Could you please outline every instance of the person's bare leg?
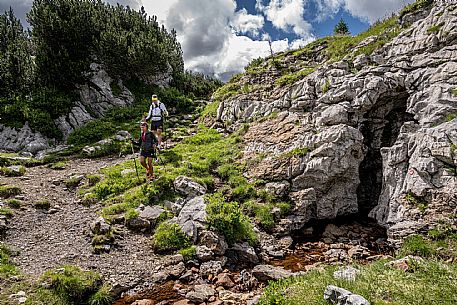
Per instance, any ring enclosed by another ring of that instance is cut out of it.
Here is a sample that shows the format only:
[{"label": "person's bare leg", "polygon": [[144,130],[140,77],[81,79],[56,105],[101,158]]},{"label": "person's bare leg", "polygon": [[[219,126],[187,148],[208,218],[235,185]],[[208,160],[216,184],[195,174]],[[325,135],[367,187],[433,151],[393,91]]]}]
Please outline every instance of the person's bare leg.
[{"label": "person's bare leg", "polygon": [[149,176],[149,172],[148,165],[147,166],[145,158],[144,156],[140,156],[140,163],[146,170],[146,176]]},{"label": "person's bare leg", "polygon": [[148,160],[148,170],[149,176],[153,178],[154,176],[152,161],[152,157],[149,157]]},{"label": "person's bare leg", "polygon": [[161,133],[162,135],[162,130],[161,129],[157,129],[157,134],[156,134],[158,142],[158,146],[161,147],[162,140],[162,136]]}]

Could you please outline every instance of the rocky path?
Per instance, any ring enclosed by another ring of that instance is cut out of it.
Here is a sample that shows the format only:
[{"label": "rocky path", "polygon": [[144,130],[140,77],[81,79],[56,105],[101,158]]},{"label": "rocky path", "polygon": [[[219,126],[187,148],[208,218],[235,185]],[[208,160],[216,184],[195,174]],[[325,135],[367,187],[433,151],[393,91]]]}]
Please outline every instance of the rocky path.
[{"label": "rocky path", "polygon": [[[15,209],[15,214],[9,223],[4,242],[19,253],[13,259],[23,273],[37,278],[46,270],[68,264],[75,265],[100,271],[107,280],[114,284],[118,284],[124,287],[130,287],[143,278],[147,278],[157,271],[156,258],[149,244],[149,237],[142,234],[136,234],[126,230],[119,231],[121,237],[116,240],[118,244],[115,250],[104,254],[93,254],[89,232],[90,225],[97,217],[101,206],[97,204],[90,207],[86,207],[79,203],[77,191],[68,189],[63,182],[73,175],[84,175],[97,173],[100,168],[114,165],[122,162],[127,159],[119,158],[104,158],[100,159],[77,159],[69,160],[65,170],[54,170],[44,166],[29,168],[24,176],[18,177],[1,178],[1,184],[17,186],[21,188],[22,194],[18,196],[23,202],[22,209]],[[38,209],[34,207],[34,202],[48,200],[51,206],[49,210]]]}]

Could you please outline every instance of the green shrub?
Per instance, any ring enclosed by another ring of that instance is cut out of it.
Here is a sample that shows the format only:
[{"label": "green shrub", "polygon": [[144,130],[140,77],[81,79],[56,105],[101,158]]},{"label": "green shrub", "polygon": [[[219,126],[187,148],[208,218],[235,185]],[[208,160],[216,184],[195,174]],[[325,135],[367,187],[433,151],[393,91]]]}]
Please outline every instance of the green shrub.
[{"label": "green shrub", "polygon": [[288,159],[295,156],[302,157],[306,156],[308,153],[312,151],[310,148],[306,147],[297,147],[299,148],[295,148],[288,152],[282,154],[277,158],[284,159]]},{"label": "green shrub", "polygon": [[192,246],[179,250],[178,253],[182,255],[185,261],[188,261],[196,258],[196,246],[192,245],[194,246]]},{"label": "green shrub", "polygon": [[179,225],[174,223],[173,224],[165,222],[162,222],[156,229],[152,238],[152,244],[154,248],[158,251],[166,251],[177,250],[182,249],[189,246],[190,242],[190,239],[188,235],[182,231]]},{"label": "green shrub", "polygon": [[242,213],[238,203],[234,202],[226,202],[222,194],[218,193],[206,196],[209,202],[206,208],[208,226],[215,229],[225,236],[227,241],[230,245],[243,240],[247,240],[250,244],[254,244],[258,241],[253,230],[252,225],[247,217]]},{"label": "green shrub", "polygon": [[457,98],[457,89],[452,89],[452,91],[451,91],[453,96],[456,96]]},{"label": "green shrub", "polygon": [[412,205],[416,206],[420,211],[422,213],[424,213],[426,210],[428,206],[428,204],[422,197],[418,196],[411,192],[408,192],[405,197],[405,200]]},{"label": "green shrub", "polygon": [[85,271],[75,266],[65,266],[59,269],[56,269],[45,272],[40,281],[47,283],[52,291],[63,298],[73,303],[73,302],[84,303],[85,300],[89,299],[92,294],[96,293],[101,284],[101,276],[93,271]]},{"label": "green shrub", "polygon": [[19,187],[13,186],[0,186],[0,197],[3,198],[8,198],[17,195],[21,193],[21,189]]},{"label": "green shrub", "polygon": [[130,222],[129,221],[134,219],[138,217],[140,212],[133,208],[129,208],[125,213],[124,217],[126,222]]}]

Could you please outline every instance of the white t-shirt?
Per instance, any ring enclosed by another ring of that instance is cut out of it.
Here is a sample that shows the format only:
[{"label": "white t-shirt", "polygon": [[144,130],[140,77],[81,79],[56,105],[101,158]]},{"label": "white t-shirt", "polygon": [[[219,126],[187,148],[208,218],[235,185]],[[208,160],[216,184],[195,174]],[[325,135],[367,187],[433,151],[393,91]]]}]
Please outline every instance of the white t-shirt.
[{"label": "white t-shirt", "polygon": [[159,101],[158,101],[157,105],[153,102],[151,105],[147,116],[146,119],[147,120],[151,119],[153,121],[160,121],[162,118],[164,112],[166,116],[168,113],[164,104]]}]

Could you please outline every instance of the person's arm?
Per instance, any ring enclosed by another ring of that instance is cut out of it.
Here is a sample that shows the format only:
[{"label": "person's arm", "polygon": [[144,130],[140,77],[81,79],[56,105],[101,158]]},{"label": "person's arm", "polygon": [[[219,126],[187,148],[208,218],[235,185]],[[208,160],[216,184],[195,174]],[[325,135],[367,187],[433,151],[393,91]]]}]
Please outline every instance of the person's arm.
[{"label": "person's arm", "polygon": [[147,117],[146,116],[145,121],[147,121],[152,118],[152,106],[151,104]]},{"label": "person's arm", "polygon": [[170,116],[169,115],[169,114],[166,108],[165,104],[161,103],[161,106],[162,110],[166,117]]},{"label": "person's arm", "polygon": [[136,140],[133,138],[131,139],[131,143],[137,146],[141,146],[141,144],[142,140],[141,135],[138,140]]}]

